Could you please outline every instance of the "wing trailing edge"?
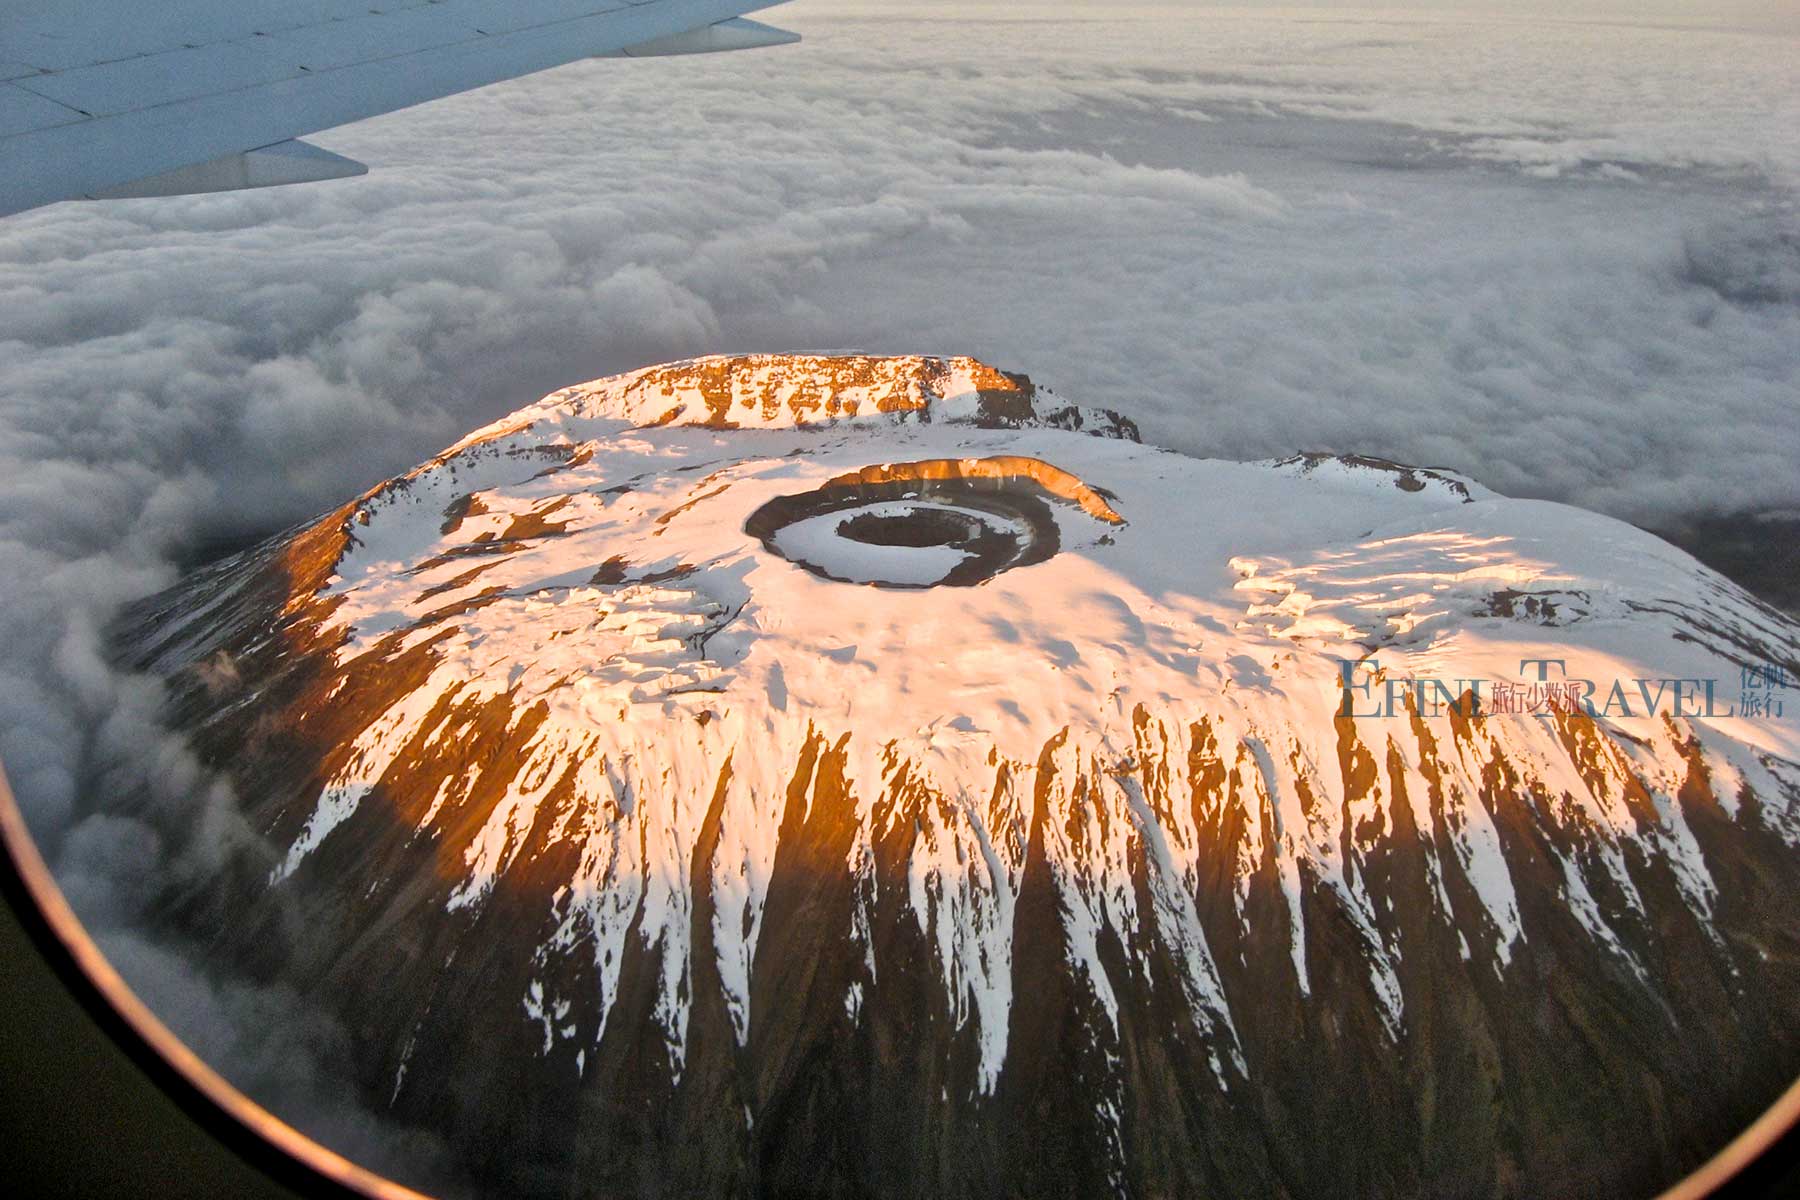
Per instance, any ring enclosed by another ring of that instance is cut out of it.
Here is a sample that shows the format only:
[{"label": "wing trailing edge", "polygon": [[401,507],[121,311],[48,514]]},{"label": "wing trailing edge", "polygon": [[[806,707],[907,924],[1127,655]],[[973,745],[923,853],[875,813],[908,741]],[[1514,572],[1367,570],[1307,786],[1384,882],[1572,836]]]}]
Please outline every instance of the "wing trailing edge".
[{"label": "wing trailing edge", "polygon": [[256,188],[361,176],[369,170],[364,164],[299,140],[288,140],[276,144],[227,155],[99,190],[83,198],[99,200],[169,196]]},{"label": "wing trailing edge", "polygon": [[594,57],[655,57],[731,51],[797,43],[802,39],[798,34],[744,18],[735,18],[622,48]]}]

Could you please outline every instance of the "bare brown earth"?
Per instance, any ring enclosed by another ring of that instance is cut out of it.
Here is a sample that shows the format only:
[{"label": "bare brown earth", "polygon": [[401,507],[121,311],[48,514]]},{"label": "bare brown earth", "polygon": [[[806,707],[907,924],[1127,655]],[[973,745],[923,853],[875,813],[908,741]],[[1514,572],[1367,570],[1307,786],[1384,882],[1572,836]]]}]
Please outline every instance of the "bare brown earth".
[{"label": "bare brown earth", "polygon": [[1053,495],[1075,503],[1090,515],[1113,524],[1122,524],[1123,520],[1098,493],[1073,475],[1039,459],[1021,456],[991,456],[977,459],[946,459],[868,466],[855,473],[836,477],[822,485],[823,489],[861,487],[899,483],[956,480],[989,480],[998,483],[1014,480],[1028,480]]},{"label": "bare brown earth", "polygon": [[[896,374],[886,368],[893,360],[847,355],[823,358],[785,401],[789,416],[798,422],[857,415],[860,401],[841,395],[848,389],[874,388],[873,407],[883,413],[923,410],[949,377],[948,367],[940,360],[922,359],[919,372]],[[635,385],[644,392],[675,396],[677,389],[698,388],[710,415],[704,423],[716,428],[737,428],[736,411],[745,409],[767,420],[780,413],[784,399],[776,394],[776,382],[792,389],[793,377],[770,377],[761,390],[745,389],[745,367],[750,355],[672,364],[645,372]],[[991,412],[997,421],[1031,416],[1032,387],[1028,378],[981,366],[975,381],[983,408]]]}]

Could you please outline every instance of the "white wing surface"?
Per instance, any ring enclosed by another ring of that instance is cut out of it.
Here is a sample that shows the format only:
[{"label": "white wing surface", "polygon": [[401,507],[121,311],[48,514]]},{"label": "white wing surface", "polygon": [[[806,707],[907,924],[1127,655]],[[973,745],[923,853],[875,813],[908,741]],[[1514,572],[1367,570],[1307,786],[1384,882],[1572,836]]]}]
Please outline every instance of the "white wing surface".
[{"label": "white wing surface", "polygon": [[740,17],[779,0],[159,0],[0,0],[0,215],[64,199],[164,195],[334,178],[363,173],[363,165],[296,140],[309,133],[592,56],[640,56],[748,48],[798,40],[796,36]]}]

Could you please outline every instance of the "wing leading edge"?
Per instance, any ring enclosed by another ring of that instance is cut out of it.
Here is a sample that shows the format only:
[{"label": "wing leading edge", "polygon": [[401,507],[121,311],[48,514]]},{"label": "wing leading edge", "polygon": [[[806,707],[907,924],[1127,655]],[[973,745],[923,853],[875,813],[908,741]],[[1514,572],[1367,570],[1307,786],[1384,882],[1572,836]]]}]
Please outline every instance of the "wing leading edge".
[{"label": "wing leading edge", "polygon": [[798,36],[740,17],[780,0],[387,0],[172,0],[141,20],[137,12],[96,15],[114,6],[86,0],[24,0],[0,14],[0,215],[66,199],[166,195],[338,178],[365,172],[363,165],[297,140],[307,134],[587,57],[638,57],[742,49],[798,41]]}]

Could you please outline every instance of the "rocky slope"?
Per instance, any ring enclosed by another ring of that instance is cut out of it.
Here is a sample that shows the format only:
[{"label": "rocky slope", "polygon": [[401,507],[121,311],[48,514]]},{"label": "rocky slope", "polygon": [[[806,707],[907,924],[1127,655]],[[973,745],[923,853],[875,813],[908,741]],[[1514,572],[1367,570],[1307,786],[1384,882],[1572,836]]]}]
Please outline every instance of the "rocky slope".
[{"label": "rocky slope", "polygon": [[1116,415],[1060,405],[1022,379],[965,359],[760,357],[679,363],[556,393],[295,533],[205,570],[135,613],[121,636],[130,656],[169,679],[172,719],[226,775],[271,849],[175,912],[241,970],[293,982],[346,1020],[369,1101],[448,1135],[472,1175],[500,1195],[1572,1196],[1648,1193],[1708,1155],[1800,1072],[1800,695],[1785,716],[1760,710],[1800,668],[1800,629],[1677,551],[1620,523],[1555,505],[1506,500],[1447,473],[1316,454],[1273,464],[1201,461],[1145,447]]}]

